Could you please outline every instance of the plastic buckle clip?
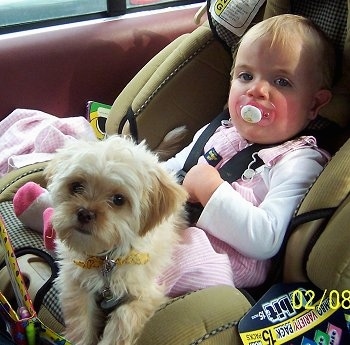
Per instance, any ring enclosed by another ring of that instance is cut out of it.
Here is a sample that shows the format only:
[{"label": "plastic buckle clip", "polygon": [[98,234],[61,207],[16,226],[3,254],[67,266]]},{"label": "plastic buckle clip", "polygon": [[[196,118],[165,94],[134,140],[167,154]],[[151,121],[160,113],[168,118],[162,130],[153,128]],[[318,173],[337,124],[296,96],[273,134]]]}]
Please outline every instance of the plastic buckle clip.
[{"label": "plastic buckle clip", "polygon": [[182,185],[185,177],[187,173],[182,169],[180,170],[176,173],[177,181],[180,185]]}]

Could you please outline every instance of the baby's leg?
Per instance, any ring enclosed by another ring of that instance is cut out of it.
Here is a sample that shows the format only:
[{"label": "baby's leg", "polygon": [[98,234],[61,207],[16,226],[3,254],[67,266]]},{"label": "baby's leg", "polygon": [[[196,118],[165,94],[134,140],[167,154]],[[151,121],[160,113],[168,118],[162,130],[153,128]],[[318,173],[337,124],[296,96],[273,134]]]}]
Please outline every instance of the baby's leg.
[{"label": "baby's leg", "polygon": [[41,233],[43,232],[43,214],[45,210],[51,206],[51,202],[49,194],[47,190],[42,187],[38,184],[33,182],[28,182],[18,189],[13,198],[13,203],[14,211],[17,217],[23,224],[31,229]]},{"label": "baby's leg", "polygon": [[55,246],[54,242],[55,240],[55,232],[52,226],[51,217],[52,219],[53,210],[51,207],[51,201],[49,192],[38,184],[33,182],[28,182],[18,189],[13,198],[13,205],[14,211],[18,219],[26,226],[33,230],[43,234],[44,245],[49,250],[54,250]]}]

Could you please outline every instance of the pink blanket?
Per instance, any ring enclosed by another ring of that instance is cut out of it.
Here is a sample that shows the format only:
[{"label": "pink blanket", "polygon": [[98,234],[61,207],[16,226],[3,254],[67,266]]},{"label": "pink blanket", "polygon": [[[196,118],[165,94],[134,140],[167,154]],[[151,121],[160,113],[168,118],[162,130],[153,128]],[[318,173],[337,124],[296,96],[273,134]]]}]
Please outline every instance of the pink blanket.
[{"label": "pink blanket", "polygon": [[37,110],[17,109],[0,122],[0,177],[10,171],[33,163],[49,160],[57,149],[63,146],[66,141],[79,139],[88,140],[97,140],[89,123],[84,117],[59,118],[49,114]]}]

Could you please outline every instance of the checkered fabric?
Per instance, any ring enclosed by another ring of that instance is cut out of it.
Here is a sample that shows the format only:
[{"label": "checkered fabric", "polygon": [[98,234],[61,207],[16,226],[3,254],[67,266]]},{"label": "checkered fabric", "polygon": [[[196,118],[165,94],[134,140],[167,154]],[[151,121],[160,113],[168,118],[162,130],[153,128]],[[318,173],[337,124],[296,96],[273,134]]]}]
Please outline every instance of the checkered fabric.
[{"label": "checkered fabric", "polygon": [[306,1],[302,0],[291,1],[291,13],[302,15],[309,18],[317,24],[329,37],[333,42],[335,46],[341,52],[343,49],[347,31],[347,14],[348,16],[347,0],[311,0]]},{"label": "checkered fabric", "polygon": [[[291,13],[301,15],[309,18],[315,22],[329,37],[333,42],[339,53],[341,53],[343,49],[347,30],[347,14],[348,16],[347,0],[307,0],[309,1],[301,0],[291,0]],[[210,18],[211,26],[213,30],[222,41],[233,51],[238,43],[239,38],[212,18]]]},{"label": "checkered fabric", "polygon": [[[12,202],[0,202],[0,214],[3,219],[11,241],[13,247],[15,251],[19,249],[24,248],[32,247],[43,251],[50,255],[46,250],[43,243],[42,236],[36,232],[33,231],[23,225],[14,214]],[[63,324],[63,318],[61,309],[57,298],[58,292],[56,288],[52,286],[45,295],[42,303],[50,312],[57,321]],[[37,314],[40,310],[36,310]]]},{"label": "checkered fabric", "polygon": [[233,52],[239,42],[240,38],[227,29],[212,18],[210,18],[210,21],[212,30],[216,36],[224,42],[231,50]]}]

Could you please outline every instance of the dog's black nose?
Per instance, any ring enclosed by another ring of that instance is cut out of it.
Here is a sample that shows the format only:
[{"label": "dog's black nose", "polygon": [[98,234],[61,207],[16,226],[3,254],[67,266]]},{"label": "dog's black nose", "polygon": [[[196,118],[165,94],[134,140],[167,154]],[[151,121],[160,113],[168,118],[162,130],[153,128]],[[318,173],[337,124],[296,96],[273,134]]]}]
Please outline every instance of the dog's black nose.
[{"label": "dog's black nose", "polygon": [[85,208],[80,208],[77,213],[77,217],[80,223],[86,224],[95,219],[95,213]]}]

